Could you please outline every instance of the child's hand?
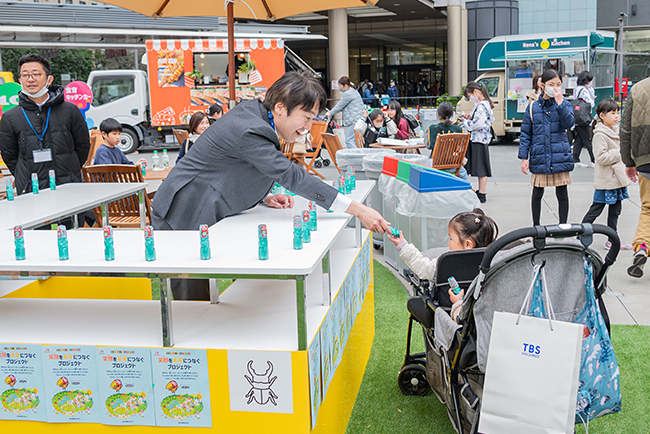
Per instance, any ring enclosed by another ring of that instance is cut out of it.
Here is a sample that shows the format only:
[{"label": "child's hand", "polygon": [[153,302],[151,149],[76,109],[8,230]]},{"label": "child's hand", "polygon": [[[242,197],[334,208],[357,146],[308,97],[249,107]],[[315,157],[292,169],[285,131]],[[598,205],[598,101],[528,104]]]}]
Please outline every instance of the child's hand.
[{"label": "child's hand", "polygon": [[404,240],[403,234],[401,230],[399,233],[399,237],[395,237],[389,234],[391,233],[387,232],[387,235],[390,241],[394,243],[397,246],[400,242]]},{"label": "child's hand", "polygon": [[451,288],[448,291],[449,296],[452,303],[456,303],[458,301],[462,300],[464,295],[464,289],[460,289],[462,290],[458,293],[460,294],[454,294],[454,293]]},{"label": "child's hand", "polygon": [[136,165],[141,165],[139,166],[146,165],[146,159],[143,158],[139,159],[136,163]]}]

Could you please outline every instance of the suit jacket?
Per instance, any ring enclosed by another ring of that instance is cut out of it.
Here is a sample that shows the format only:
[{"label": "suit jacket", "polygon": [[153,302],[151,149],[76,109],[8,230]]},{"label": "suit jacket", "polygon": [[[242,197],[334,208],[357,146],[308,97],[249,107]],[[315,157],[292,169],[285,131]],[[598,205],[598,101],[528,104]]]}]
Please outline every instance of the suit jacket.
[{"label": "suit jacket", "polygon": [[270,123],[268,113],[260,100],[254,99],[240,104],[217,121],[200,136],[185,156],[172,170],[158,190],[152,203],[154,227],[178,230],[197,230],[201,224],[212,225],[226,217],[236,214],[253,207],[265,198],[276,181],[287,189],[328,209],[338,193],[336,189],[311,176],[303,169],[290,161],[281,153],[278,138]]}]

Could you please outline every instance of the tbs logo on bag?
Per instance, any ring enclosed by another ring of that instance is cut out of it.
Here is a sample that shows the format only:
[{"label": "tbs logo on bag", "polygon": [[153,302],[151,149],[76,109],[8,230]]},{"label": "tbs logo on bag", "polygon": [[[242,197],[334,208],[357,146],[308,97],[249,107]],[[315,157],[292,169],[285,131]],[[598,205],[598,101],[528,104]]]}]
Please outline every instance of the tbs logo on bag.
[{"label": "tbs logo on bag", "polygon": [[532,344],[523,343],[523,347],[524,351],[520,354],[527,357],[540,358],[541,352],[541,347],[538,345],[536,346]]}]

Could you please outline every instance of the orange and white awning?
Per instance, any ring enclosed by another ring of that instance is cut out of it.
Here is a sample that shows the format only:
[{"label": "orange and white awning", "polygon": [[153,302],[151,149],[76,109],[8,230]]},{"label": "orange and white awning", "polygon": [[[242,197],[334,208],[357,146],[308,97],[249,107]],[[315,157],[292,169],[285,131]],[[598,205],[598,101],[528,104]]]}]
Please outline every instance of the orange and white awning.
[{"label": "orange and white awning", "polygon": [[[147,40],[146,45],[148,51],[173,50],[189,50],[197,52],[228,52],[228,39],[187,39],[165,40]],[[269,39],[271,38],[257,39],[235,39],[235,51],[251,51],[257,49],[284,49],[284,40],[280,39]]]}]

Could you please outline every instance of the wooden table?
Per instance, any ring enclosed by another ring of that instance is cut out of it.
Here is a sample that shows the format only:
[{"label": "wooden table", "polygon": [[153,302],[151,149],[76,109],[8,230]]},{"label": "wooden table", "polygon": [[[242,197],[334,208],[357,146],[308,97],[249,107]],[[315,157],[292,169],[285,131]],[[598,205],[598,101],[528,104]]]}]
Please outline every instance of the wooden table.
[{"label": "wooden table", "polygon": [[147,170],[145,177],[144,175],[144,179],[145,181],[164,180],[168,176],[173,167],[170,167],[165,169],[157,171],[149,170]]},{"label": "wooden table", "polygon": [[369,145],[369,146],[373,148],[388,149],[392,149],[398,151],[415,150],[419,155],[420,153],[419,149],[427,147],[423,144],[413,145],[406,145],[408,144],[400,145],[386,145],[378,143],[374,143]]}]

